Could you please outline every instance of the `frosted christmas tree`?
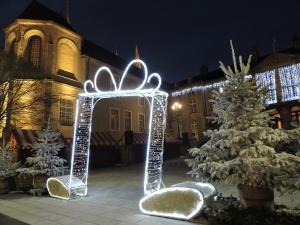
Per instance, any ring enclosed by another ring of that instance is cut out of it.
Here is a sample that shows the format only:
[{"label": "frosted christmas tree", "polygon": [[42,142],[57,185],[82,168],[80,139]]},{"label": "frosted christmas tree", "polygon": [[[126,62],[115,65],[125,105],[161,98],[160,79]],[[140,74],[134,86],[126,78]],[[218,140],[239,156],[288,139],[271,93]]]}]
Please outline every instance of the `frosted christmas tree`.
[{"label": "frosted christmas tree", "polygon": [[50,120],[48,120],[46,129],[38,133],[38,137],[37,141],[33,144],[32,148],[33,156],[26,159],[26,164],[30,167],[22,169],[22,172],[31,174],[32,175],[44,175],[49,177],[52,176],[57,176],[62,174],[63,169],[63,165],[66,160],[58,156],[58,153],[64,146],[60,139],[61,135],[60,133],[51,129],[50,124]]},{"label": "frosted christmas tree", "polygon": [[[251,60],[251,54],[246,64],[244,64],[241,55],[239,58],[239,69],[236,61],[235,52],[231,43],[233,62],[233,70],[229,65],[227,69],[221,61],[219,66],[225,74],[227,79],[224,85],[222,93],[218,91],[214,91],[213,96],[213,108],[219,125],[219,129],[206,131],[206,135],[211,139],[199,148],[194,148],[189,150],[192,158],[187,160],[188,164],[192,169],[191,174],[197,178],[212,181],[223,181],[230,184],[238,185],[239,189],[249,188],[257,192],[249,195],[257,196],[259,191],[262,189],[272,202],[274,197],[273,192],[274,187],[280,190],[294,190],[300,188],[299,176],[300,172],[300,157],[283,152],[281,153],[276,153],[275,148],[278,143],[289,140],[290,136],[299,133],[299,130],[288,131],[272,128],[272,118],[266,108],[265,102],[268,97],[266,88],[258,86],[255,77],[248,76]],[[242,202],[246,208],[250,206]]]}]

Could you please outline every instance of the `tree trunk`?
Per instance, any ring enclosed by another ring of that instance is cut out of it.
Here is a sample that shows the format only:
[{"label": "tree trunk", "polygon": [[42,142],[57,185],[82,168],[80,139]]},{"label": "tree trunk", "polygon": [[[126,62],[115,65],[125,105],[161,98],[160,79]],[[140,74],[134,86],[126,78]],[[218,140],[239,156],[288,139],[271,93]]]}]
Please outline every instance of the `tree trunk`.
[{"label": "tree trunk", "polygon": [[13,90],[14,82],[12,78],[11,74],[9,75],[8,86],[7,105],[5,114],[6,114],[5,126],[3,130],[3,139],[5,142],[6,143],[8,142],[11,126],[11,119],[12,109],[12,105],[13,99],[12,101],[13,95]]},{"label": "tree trunk", "polygon": [[268,188],[263,188],[255,187],[244,185],[238,185],[239,194],[240,198],[241,206],[244,208],[269,208],[273,207],[274,203],[274,190],[272,190]]}]

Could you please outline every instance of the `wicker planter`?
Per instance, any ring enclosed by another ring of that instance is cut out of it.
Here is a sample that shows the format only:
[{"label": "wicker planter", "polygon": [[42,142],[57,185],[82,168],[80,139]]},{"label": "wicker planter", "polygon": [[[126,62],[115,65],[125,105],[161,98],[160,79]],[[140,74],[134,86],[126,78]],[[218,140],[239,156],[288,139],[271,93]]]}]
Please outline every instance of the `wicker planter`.
[{"label": "wicker planter", "polygon": [[33,185],[34,189],[46,189],[46,185],[48,177],[45,175],[35,175],[33,178]]},{"label": "wicker planter", "polygon": [[4,179],[0,179],[0,194],[6,194],[10,192],[10,184],[8,180]]},{"label": "wicker planter", "polygon": [[16,185],[16,189],[22,191],[26,192],[27,191],[31,189],[32,187],[33,179],[32,175],[26,174],[18,174],[15,178]]},{"label": "wicker planter", "polygon": [[241,205],[244,208],[270,208],[273,206],[274,202],[274,191],[267,188],[262,188],[254,187],[243,185],[238,185],[240,199]]}]

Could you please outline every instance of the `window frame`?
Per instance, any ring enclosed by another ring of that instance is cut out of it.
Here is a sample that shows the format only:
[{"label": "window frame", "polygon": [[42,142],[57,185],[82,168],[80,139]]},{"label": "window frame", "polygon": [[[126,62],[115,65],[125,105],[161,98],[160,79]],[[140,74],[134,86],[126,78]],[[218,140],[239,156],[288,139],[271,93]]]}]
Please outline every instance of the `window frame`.
[{"label": "window frame", "polygon": [[[70,99],[66,98],[60,98],[59,103],[59,122],[61,126],[73,126],[74,122],[74,101]],[[66,116],[71,113],[70,120],[71,118],[70,123],[69,121],[68,123],[66,118],[62,119],[63,118],[62,115],[62,101],[65,101],[65,105],[64,109],[68,108],[66,106],[66,102],[69,102],[70,104],[70,111],[66,111],[65,109],[65,116]]]},{"label": "window frame", "polygon": [[193,96],[190,100],[189,104],[190,103],[189,105],[190,107],[190,113],[196,113],[197,112],[197,108],[196,101],[194,97]]},{"label": "window frame", "polygon": [[[145,114],[141,113],[138,113],[138,129],[139,133],[145,133],[146,132],[145,121],[146,119]],[[143,122],[144,120],[143,125],[144,129],[143,132],[140,128],[140,115],[143,116],[144,119]]]},{"label": "window frame", "polygon": [[132,111],[130,110],[124,110],[124,131],[128,131],[126,129],[126,113],[129,112],[130,114],[130,131],[134,130],[133,129],[132,124]]},{"label": "window frame", "polygon": [[[41,37],[37,35],[34,35],[29,38],[27,46],[28,46],[28,60],[35,68],[39,68],[41,67],[42,59],[42,48],[43,42],[42,44],[42,39]],[[37,40],[39,41],[39,46],[38,52],[34,52],[37,56],[38,54],[38,60],[35,60],[38,62],[34,62],[32,58],[33,58],[33,41],[34,41]]]},{"label": "window frame", "polygon": [[[120,115],[121,111],[120,113],[120,108],[112,107],[110,107],[109,116],[110,114],[109,121],[109,125],[110,131],[120,131]],[[119,112],[118,115],[118,122],[119,120],[118,124],[118,128],[116,129],[112,129],[112,119],[111,121],[112,117],[112,110],[117,110]]]},{"label": "window frame", "polygon": [[[139,106],[143,106],[144,108],[145,104],[145,97],[138,96],[138,104]],[[142,98],[142,102],[141,100]]]}]

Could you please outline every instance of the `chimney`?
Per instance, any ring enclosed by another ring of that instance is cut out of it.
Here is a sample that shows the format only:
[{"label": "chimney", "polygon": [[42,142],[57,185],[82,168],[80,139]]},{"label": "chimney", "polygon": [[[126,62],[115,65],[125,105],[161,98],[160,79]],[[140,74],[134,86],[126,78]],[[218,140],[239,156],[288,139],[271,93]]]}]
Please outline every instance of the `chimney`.
[{"label": "chimney", "polygon": [[278,50],[278,40],[276,36],[273,36],[272,41],[273,53],[277,52]]},{"label": "chimney", "polygon": [[200,68],[200,75],[203,76],[208,74],[208,67],[206,65],[202,64]]},{"label": "chimney", "polygon": [[298,48],[299,50],[300,46],[300,39],[298,35],[294,35],[293,38],[293,46],[294,48]]},{"label": "chimney", "polygon": [[252,50],[252,54],[251,52],[252,56],[252,60],[255,62],[258,61],[259,57],[259,53],[257,48],[255,46]]}]

